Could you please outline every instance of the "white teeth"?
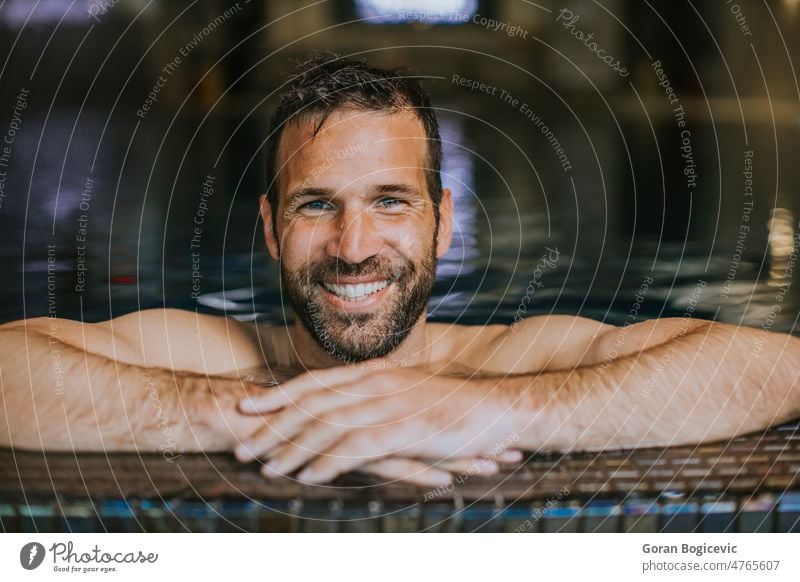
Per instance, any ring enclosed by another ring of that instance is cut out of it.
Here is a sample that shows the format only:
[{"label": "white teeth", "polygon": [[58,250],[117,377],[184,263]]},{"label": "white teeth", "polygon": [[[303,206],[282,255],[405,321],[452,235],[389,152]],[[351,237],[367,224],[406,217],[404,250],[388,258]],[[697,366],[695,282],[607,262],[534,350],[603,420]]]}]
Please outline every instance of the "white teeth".
[{"label": "white teeth", "polygon": [[348,284],[344,285],[338,285],[330,283],[322,283],[327,289],[341,298],[350,301],[358,300],[366,296],[379,291],[389,285],[390,280],[374,282],[364,284],[352,285]]}]

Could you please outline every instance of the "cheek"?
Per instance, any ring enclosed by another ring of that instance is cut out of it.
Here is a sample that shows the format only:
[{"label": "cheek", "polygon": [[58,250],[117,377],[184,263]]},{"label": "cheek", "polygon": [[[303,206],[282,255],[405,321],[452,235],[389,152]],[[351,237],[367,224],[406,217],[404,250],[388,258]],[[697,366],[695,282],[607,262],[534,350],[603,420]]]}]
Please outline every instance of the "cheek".
[{"label": "cheek", "polygon": [[324,223],[313,221],[309,222],[301,221],[296,221],[287,225],[283,235],[284,245],[282,249],[284,261],[293,264],[303,264],[323,253],[327,239],[327,227]]},{"label": "cheek", "polygon": [[398,249],[401,253],[407,257],[418,257],[422,250],[423,245],[418,234],[405,231],[391,238],[394,238],[390,243],[394,248]]},{"label": "cheek", "polygon": [[402,253],[408,257],[418,258],[430,251],[431,246],[433,239],[433,225],[425,223],[421,224],[419,220],[415,220],[401,226],[399,225],[391,229],[391,240],[396,248],[400,249]]}]

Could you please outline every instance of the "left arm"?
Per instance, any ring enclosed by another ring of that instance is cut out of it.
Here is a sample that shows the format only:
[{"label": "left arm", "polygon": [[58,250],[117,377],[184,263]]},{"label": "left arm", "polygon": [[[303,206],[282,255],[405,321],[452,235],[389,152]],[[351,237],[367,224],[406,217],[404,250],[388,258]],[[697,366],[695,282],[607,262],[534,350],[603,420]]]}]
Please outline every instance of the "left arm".
[{"label": "left arm", "polygon": [[595,333],[585,347],[581,365],[573,369],[485,378],[456,378],[433,375],[413,368],[374,371],[359,367],[342,367],[308,373],[241,406],[244,412],[278,412],[271,426],[247,440],[237,453],[242,461],[267,455],[276,474],[288,473],[308,463],[300,478],[321,483],[372,460],[392,455],[446,458],[497,453],[505,445],[527,450],[595,450],[624,447],[663,446],[718,440],[764,428],[800,415],[800,339],[784,334],[687,318],[665,318]]},{"label": "left arm", "polygon": [[670,318],[649,321],[607,332],[596,339],[592,347],[594,364],[570,370],[508,380],[507,387],[520,401],[518,422],[529,419],[522,434],[520,447],[530,449],[591,450],[651,446],[669,446],[719,440],[758,430],[800,416],[800,339],[758,328],[740,327],[707,321]]}]

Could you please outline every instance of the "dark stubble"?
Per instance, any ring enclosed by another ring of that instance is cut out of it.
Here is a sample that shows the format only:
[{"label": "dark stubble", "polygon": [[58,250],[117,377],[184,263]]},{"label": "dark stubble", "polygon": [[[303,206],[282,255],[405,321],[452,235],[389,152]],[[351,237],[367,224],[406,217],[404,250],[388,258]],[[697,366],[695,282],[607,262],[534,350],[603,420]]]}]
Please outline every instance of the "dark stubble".
[{"label": "dark stubble", "polygon": [[[284,285],[295,310],[306,329],[322,349],[344,363],[352,363],[385,356],[395,350],[407,336],[424,311],[432,293],[437,262],[433,243],[429,253],[419,263],[403,260],[391,261],[383,257],[373,256],[358,264],[349,264],[335,256],[319,264],[307,264],[299,272],[288,273],[281,262],[281,272]],[[322,295],[328,292],[321,285],[321,281],[336,281],[338,277],[361,277],[365,276],[391,280],[393,284],[388,301],[372,312],[346,313],[334,309]]]}]

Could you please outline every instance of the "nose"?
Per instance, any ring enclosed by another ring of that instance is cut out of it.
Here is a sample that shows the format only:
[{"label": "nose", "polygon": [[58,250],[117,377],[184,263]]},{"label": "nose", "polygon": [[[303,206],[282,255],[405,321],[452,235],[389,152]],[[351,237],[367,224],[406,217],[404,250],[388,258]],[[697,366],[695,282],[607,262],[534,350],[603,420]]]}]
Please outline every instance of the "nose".
[{"label": "nose", "polygon": [[329,256],[335,256],[344,261],[351,264],[358,264],[370,257],[376,255],[380,252],[383,242],[383,237],[369,212],[361,208],[351,210],[345,209],[337,216],[335,227],[336,231],[330,240],[327,249]]}]

